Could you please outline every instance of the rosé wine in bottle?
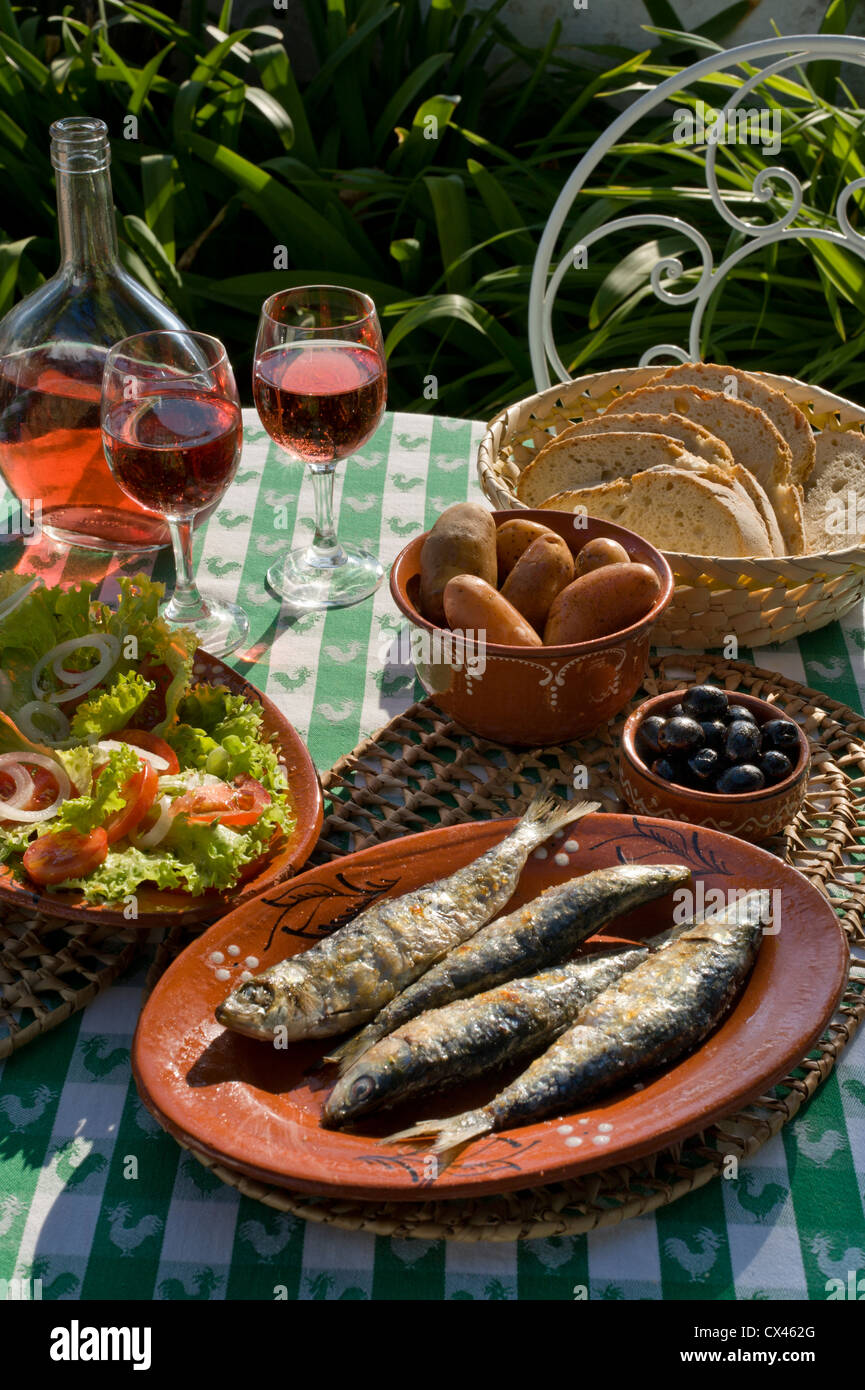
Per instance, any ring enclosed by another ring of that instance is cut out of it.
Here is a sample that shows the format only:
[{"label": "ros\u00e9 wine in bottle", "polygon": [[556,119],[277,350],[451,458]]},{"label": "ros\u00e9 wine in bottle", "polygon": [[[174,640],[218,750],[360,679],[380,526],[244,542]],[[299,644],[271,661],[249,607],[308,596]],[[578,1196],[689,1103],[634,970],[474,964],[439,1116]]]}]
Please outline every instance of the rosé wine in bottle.
[{"label": "ros\u00e9 wine in bottle", "polygon": [[112,477],[104,456],[100,431],[100,392],[106,352],[118,340],[142,330],[185,328],[178,316],[125,271],[118,259],[109,169],[110,153],[107,128],[101,120],[75,117],[57,121],[51,128],[51,156],[56,175],[61,263],[56,275],[12,308],[0,324],[0,473],[20,503],[23,515],[40,516],[43,529],[55,539],[100,550],[138,551],[168,544],[166,522],[126,496]]}]

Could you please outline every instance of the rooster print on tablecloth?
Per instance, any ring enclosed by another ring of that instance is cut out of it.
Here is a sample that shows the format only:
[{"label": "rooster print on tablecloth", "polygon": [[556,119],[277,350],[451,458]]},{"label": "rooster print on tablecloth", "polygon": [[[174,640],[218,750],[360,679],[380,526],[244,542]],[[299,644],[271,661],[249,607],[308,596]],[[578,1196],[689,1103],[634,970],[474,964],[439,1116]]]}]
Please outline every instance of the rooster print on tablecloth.
[{"label": "rooster print on tablecloth", "polygon": [[698,1230],[693,1236],[689,1235],[684,1239],[677,1237],[668,1238],[664,1243],[664,1253],[671,1259],[676,1261],[689,1276],[690,1282],[699,1282],[708,1279],[717,1261],[719,1252],[725,1242],[725,1238],[706,1226]]},{"label": "rooster print on tablecloth", "polygon": [[842,1250],[842,1237],[825,1233],[817,1233],[808,1242],[810,1251],[816,1262],[818,1268],[826,1279],[840,1279],[846,1287],[849,1272],[860,1275],[865,1274],[865,1251],[858,1247],[848,1247]]},{"label": "rooster print on tablecloth", "polygon": [[299,1219],[288,1215],[266,1212],[264,1220],[250,1219],[241,1223],[238,1230],[239,1238],[251,1246],[259,1260],[269,1263],[282,1254],[296,1233],[300,1223]]},{"label": "rooster print on tablecloth", "polygon": [[162,1219],[150,1213],[146,1213],[135,1222],[130,1224],[132,1213],[130,1204],[123,1202],[114,1207],[108,1213],[109,1234],[110,1241],[120,1250],[122,1257],[131,1257],[143,1242],[159,1234],[164,1224]]},{"label": "rooster print on tablecloth", "polygon": [[165,1279],[158,1284],[157,1295],[158,1299],[164,1301],[207,1301],[221,1296],[223,1280],[217,1276],[213,1269],[209,1268],[196,1269],[192,1277],[191,1289],[184,1278],[172,1277]]},{"label": "rooster print on tablecloth", "polygon": [[14,1094],[0,1095],[0,1112],[4,1113],[11,1128],[16,1131],[22,1130],[37,1122],[58,1092],[45,1085],[41,1085],[30,1091],[29,1103]]}]

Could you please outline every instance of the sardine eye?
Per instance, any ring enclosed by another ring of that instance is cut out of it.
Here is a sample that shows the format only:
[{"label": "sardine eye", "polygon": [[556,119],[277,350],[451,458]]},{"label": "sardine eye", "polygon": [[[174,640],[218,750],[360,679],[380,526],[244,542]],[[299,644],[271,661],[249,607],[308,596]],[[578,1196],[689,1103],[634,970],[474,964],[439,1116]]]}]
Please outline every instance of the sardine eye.
[{"label": "sardine eye", "polygon": [[374,1091],[374,1082],[372,1077],[367,1074],[362,1076],[355,1081],[351,1088],[351,1102],[359,1102],[364,1100]]},{"label": "sardine eye", "polygon": [[250,981],[241,987],[238,993],[238,998],[247,1004],[267,1010],[273,1005],[275,996],[273,988],[269,984],[259,981]]}]

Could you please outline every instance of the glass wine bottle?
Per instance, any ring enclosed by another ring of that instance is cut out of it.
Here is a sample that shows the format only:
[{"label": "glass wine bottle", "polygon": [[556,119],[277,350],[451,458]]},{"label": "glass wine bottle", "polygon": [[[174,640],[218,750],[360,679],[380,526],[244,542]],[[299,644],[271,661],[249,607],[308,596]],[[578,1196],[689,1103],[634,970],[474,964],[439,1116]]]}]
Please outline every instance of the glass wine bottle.
[{"label": "glass wine bottle", "polygon": [[119,262],[110,176],[110,146],[104,121],[74,116],[51,125],[51,159],[55,168],[61,264],[54,276],[11,309],[0,324],[0,472],[21,506],[22,519],[31,529],[39,525],[53,539],[92,549],[140,552],[169,543],[165,521],[142,507],[117,487],[104,458],[100,428],[100,398],[104,363],[109,347],[129,335],[147,330],[186,328],[179,317],[128,273]]}]

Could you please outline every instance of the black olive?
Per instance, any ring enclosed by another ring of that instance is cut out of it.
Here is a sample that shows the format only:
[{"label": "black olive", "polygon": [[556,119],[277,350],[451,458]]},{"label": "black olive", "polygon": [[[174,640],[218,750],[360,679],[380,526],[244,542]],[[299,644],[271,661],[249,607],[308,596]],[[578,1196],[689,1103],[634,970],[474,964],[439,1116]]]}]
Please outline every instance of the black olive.
[{"label": "black olive", "polygon": [[762,730],[764,751],[774,750],[785,752],[798,748],[799,744],[798,728],[793,722],[785,719],[773,719],[764,724]]},{"label": "black olive", "polygon": [[723,765],[722,760],[718,752],[711,748],[704,747],[695,753],[688,761],[688,767],[694,779],[696,785],[708,789],[710,784],[720,772]]},{"label": "black olive", "polygon": [[661,751],[661,746],[659,742],[659,733],[665,722],[661,717],[652,715],[643,720],[638,729],[638,745],[643,753],[650,752],[657,757]]},{"label": "black olive", "polygon": [[727,729],[724,723],[719,719],[708,721],[701,721],[701,725],[704,735],[706,746],[720,752],[725,744]]},{"label": "black olive", "polygon": [[727,769],[717,780],[715,790],[721,794],[734,794],[751,792],[761,789],[765,784],[764,776],[758,767],[751,764],[741,763]]},{"label": "black olive", "polygon": [[667,752],[672,750],[684,753],[690,753],[703,746],[705,739],[702,728],[698,722],[685,716],[666,719],[659,733],[659,740],[662,749]]},{"label": "black olive", "polygon": [[663,757],[653,763],[651,769],[654,774],[665,781],[681,785],[683,774],[678,764],[669,758]]},{"label": "black olive", "polygon": [[684,714],[684,709],[682,703],[675,703],[667,712],[667,718],[681,718]]},{"label": "black olive", "polygon": [[787,756],[779,751],[770,749],[762,755],[759,761],[759,768],[763,773],[768,784],[773,784],[779,782],[788,776],[793,771],[793,765]]},{"label": "black olive", "polygon": [[728,725],[735,721],[740,721],[755,724],[757,722],[753,713],[747,708],[741,705],[731,705],[728,709],[726,717]]},{"label": "black olive", "polygon": [[725,691],[713,685],[699,685],[690,688],[683,697],[682,703],[685,714],[699,721],[718,719],[726,714],[728,707],[728,699]]},{"label": "black olive", "polygon": [[754,723],[747,722],[743,720],[736,720],[728,726],[725,744],[725,754],[731,762],[744,763],[753,762],[759,755],[761,747],[761,736],[759,727]]}]

